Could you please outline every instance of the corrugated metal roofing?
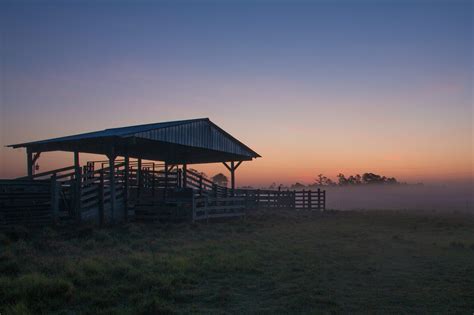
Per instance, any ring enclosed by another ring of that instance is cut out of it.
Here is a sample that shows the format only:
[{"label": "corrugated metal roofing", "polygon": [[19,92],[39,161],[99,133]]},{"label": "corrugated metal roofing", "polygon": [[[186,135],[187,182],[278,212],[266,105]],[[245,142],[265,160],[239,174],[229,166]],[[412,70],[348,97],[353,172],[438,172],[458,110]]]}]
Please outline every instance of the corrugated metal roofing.
[{"label": "corrugated metal roofing", "polygon": [[206,149],[255,158],[260,156],[254,151],[216,125],[207,118],[196,119],[166,122],[107,129],[100,131],[38,141],[19,144],[8,145],[13,148],[24,147],[41,147],[42,145],[66,143],[73,142],[88,141],[101,138],[124,138],[135,137],[141,139],[164,142],[186,146]]}]

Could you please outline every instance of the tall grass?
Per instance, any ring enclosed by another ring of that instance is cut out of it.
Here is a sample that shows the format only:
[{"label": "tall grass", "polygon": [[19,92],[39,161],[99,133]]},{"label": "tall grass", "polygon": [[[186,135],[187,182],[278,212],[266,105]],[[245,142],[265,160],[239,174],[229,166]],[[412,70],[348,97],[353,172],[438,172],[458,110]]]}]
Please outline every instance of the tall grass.
[{"label": "tall grass", "polygon": [[368,212],[329,212],[325,214],[285,213],[249,217],[245,219],[205,224],[173,224],[165,225],[125,224],[102,229],[83,227],[73,229],[69,227],[38,230],[16,229],[0,233],[0,314],[78,313],[143,314],[188,313],[233,313],[390,312],[473,312],[474,302],[474,218],[464,214],[449,214],[372,211]]}]

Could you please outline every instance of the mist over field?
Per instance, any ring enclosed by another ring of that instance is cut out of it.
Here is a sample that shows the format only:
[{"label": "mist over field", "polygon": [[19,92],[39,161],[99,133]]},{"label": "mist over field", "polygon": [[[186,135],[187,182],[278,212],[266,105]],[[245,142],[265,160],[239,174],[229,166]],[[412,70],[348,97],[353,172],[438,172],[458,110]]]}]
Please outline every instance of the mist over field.
[{"label": "mist over field", "polygon": [[370,210],[425,210],[474,212],[474,197],[472,185],[467,184],[441,184],[437,185],[433,184],[419,185],[371,185],[349,186],[331,186],[325,187],[327,199],[327,208],[341,210],[361,210],[365,209]]}]

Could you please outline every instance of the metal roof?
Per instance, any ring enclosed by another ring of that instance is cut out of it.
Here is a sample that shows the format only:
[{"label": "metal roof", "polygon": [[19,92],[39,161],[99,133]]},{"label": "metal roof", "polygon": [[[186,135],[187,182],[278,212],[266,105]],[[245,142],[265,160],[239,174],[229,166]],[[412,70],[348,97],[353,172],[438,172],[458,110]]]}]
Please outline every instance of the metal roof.
[{"label": "metal roof", "polygon": [[116,155],[123,155],[127,154],[132,157],[183,163],[200,163],[237,160],[250,160],[261,156],[260,155],[219,127],[207,118],[195,119],[165,122],[107,129],[99,131],[37,141],[18,144],[8,145],[14,148],[25,147],[35,152],[54,151],[73,151],[102,154],[109,154],[112,146]]}]

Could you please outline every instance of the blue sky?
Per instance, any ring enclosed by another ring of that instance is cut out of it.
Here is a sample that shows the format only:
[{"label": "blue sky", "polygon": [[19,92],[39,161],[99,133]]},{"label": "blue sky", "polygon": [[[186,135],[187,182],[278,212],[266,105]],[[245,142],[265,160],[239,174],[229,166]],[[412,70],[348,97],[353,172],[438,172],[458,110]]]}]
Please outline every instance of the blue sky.
[{"label": "blue sky", "polygon": [[[2,96],[1,145],[116,126],[185,118],[208,117],[253,147],[267,159],[257,164],[262,179],[271,180],[270,174],[306,154],[305,166],[291,172],[300,176],[317,170],[334,175],[340,170],[358,172],[373,165],[376,170],[409,178],[432,176],[440,169],[445,176],[460,176],[472,169],[472,1],[317,1],[297,2],[274,1],[184,2],[80,2],[34,2],[21,1],[0,3],[2,36]],[[12,176],[23,170],[17,154],[1,148],[0,176]],[[307,148],[301,138],[314,134],[314,147]],[[388,157],[398,162],[380,162]],[[271,141],[278,134],[278,146]],[[286,147],[286,155],[279,154]],[[324,135],[319,141],[315,135]]]}]

